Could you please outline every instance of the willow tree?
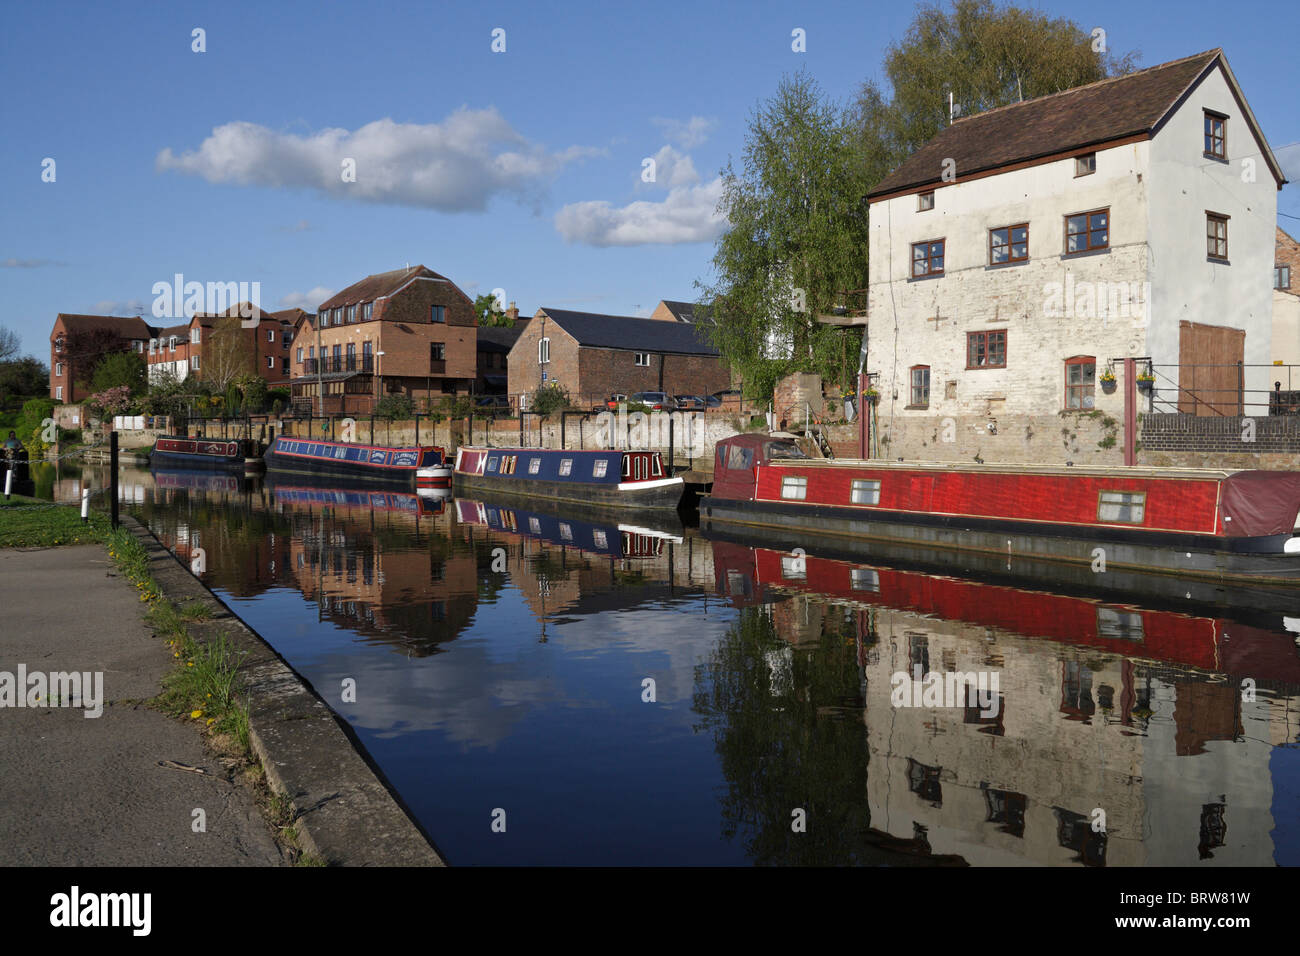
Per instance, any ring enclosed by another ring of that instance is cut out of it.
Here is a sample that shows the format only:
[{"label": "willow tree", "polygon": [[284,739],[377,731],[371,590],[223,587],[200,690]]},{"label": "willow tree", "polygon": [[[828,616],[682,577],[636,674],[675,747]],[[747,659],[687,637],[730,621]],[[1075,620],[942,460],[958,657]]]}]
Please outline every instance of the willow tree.
[{"label": "willow tree", "polygon": [[844,302],[844,291],[866,288],[867,221],[863,199],[867,190],[847,113],[828,99],[807,72],[784,77],[773,96],[757,106],[751,117],[740,171],[729,162],[723,170],[719,210],[728,226],[718,241],[712,263],[715,281],[698,283],[704,302],[712,303],[715,323],[703,327],[713,343],[742,378],[749,398],[766,400],[779,376],[795,371],[814,371],[834,379],[842,378],[845,331],[816,321]]}]

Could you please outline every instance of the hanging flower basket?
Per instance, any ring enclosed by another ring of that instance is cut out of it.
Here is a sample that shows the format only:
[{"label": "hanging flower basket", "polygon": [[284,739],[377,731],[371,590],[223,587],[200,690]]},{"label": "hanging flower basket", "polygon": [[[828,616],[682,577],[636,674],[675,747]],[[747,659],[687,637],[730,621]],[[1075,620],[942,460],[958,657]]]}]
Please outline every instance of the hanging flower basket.
[{"label": "hanging flower basket", "polygon": [[1149,391],[1153,388],[1155,381],[1155,377],[1148,373],[1140,373],[1137,377],[1137,387],[1144,392]]},{"label": "hanging flower basket", "polygon": [[1113,393],[1116,389],[1117,385],[1117,379],[1113,372],[1106,370],[1100,375],[1099,379],[1103,392],[1107,394]]},{"label": "hanging flower basket", "polygon": [[878,404],[880,397],[878,390],[871,388],[865,392],[865,397],[868,403],[875,405]]}]

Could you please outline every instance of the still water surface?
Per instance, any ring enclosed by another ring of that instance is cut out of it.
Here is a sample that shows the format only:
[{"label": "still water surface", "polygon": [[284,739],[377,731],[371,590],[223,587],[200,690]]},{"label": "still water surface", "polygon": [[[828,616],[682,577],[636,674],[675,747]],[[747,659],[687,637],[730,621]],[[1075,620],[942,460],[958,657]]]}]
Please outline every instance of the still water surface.
[{"label": "still water surface", "polygon": [[[661,521],[539,511],[537,505],[414,497],[209,476],[123,470],[122,500],[235,611],[282,655],[342,717],[451,864],[507,864],[1268,865],[1300,863],[1300,609],[1187,606],[1034,589],[808,554],[807,558]],[[996,674],[995,706],[923,699],[912,674]],[[102,473],[38,474],[47,495],[75,500],[83,481],[102,488]],[[342,699],[347,679],[356,681],[355,703]]]}]

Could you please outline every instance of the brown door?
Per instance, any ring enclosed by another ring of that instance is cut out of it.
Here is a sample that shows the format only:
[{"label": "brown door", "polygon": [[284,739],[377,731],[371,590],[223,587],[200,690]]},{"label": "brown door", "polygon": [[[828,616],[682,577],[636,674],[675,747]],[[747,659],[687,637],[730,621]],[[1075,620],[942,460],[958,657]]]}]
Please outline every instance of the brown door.
[{"label": "brown door", "polygon": [[1180,321],[1179,360],[1179,412],[1204,416],[1235,416],[1243,413],[1242,384],[1245,332],[1238,329],[1184,321]]}]

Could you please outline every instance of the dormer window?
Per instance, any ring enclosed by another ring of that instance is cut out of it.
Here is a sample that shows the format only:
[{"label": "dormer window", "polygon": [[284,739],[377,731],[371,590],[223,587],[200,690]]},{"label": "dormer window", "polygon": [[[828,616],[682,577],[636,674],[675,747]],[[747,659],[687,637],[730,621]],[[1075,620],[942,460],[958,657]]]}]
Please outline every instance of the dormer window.
[{"label": "dormer window", "polygon": [[355,323],[356,319],[356,305],[347,306],[346,315],[346,319],[348,323]]},{"label": "dormer window", "polygon": [[1095,173],[1096,169],[1096,152],[1091,152],[1075,157],[1075,178]]},{"label": "dormer window", "polygon": [[169,336],[169,348],[171,352],[175,352],[176,350],[178,340],[177,336]]},{"label": "dormer window", "polygon": [[1204,155],[1209,158],[1226,159],[1226,116],[1205,109],[1204,114]]},{"label": "dormer window", "polygon": [[445,323],[445,310],[443,305],[431,305],[431,323]]},{"label": "dormer window", "polygon": [[933,210],[935,201],[934,190],[918,193],[918,200],[917,211],[923,211]]},{"label": "dormer window", "polygon": [[370,320],[372,316],[373,303],[367,302],[362,305],[362,321]]}]

